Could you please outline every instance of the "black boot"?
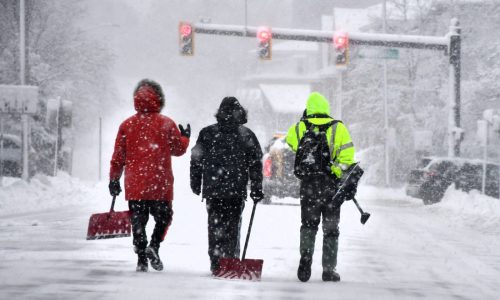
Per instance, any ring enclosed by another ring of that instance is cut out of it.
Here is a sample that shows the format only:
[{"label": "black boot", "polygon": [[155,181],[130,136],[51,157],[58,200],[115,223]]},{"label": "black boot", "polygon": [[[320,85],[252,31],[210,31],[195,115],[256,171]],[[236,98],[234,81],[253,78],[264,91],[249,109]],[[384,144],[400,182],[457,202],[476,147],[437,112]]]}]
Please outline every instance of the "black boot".
[{"label": "black boot", "polygon": [[151,265],[153,269],[159,271],[163,270],[163,265],[161,260],[160,259],[158,252],[159,249],[155,247],[149,246],[146,249],[146,253],[147,257],[150,261]]},{"label": "black boot", "polygon": [[310,278],[311,274],[311,271],[312,259],[307,257],[303,257],[300,259],[299,268],[298,266],[297,276],[299,280],[303,282],[307,282]]},{"label": "black boot", "polygon": [[324,270],[322,276],[322,280],[325,281],[331,281],[335,282],[340,281],[340,277],[338,273],[337,273],[335,269],[331,270]]},{"label": "black boot", "polygon": [[219,259],[218,257],[214,257],[210,259],[210,270],[213,276],[218,271],[219,267]]},{"label": "black boot", "polygon": [[148,261],[145,250],[143,249],[138,249],[137,252],[138,257],[138,261],[136,269],[137,272],[148,272]]}]

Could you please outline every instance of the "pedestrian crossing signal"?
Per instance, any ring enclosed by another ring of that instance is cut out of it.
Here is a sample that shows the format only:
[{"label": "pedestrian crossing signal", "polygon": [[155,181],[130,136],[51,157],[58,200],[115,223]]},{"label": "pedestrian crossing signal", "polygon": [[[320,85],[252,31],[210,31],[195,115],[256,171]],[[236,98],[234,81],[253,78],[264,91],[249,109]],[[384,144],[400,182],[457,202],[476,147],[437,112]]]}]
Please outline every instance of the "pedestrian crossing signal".
[{"label": "pedestrian crossing signal", "polygon": [[257,36],[259,44],[258,45],[258,54],[260,59],[265,60],[270,60],[272,56],[272,33],[270,28],[266,27],[260,27],[257,32]]},{"label": "pedestrian crossing signal", "polygon": [[346,32],[336,32],[334,33],[333,42],[335,50],[335,63],[337,67],[343,67],[347,66],[349,59],[349,41],[348,36]]},{"label": "pedestrian crossing signal", "polygon": [[194,53],[194,31],[192,25],[189,23],[184,22],[180,22],[179,25],[179,36],[180,50],[180,54],[186,56],[192,56]]}]

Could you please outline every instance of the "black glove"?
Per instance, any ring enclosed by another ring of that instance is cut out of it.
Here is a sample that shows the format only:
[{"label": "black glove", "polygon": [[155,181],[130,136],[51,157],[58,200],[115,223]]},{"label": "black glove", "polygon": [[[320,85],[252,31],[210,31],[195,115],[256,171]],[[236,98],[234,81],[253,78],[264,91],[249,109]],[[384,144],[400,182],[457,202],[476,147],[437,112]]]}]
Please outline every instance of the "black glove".
[{"label": "black glove", "polygon": [[357,191],[357,187],[356,186],[352,186],[352,187],[346,190],[344,194],[343,200],[346,201],[352,200],[355,196]]},{"label": "black glove", "polygon": [[121,192],[122,191],[119,180],[111,180],[108,187],[109,187],[109,189],[111,196],[118,196]]},{"label": "black glove", "polygon": [[264,195],[262,191],[251,191],[250,196],[254,202],[255,203],[257,203],[261,201],[264,197]]},{"label": "black glove", "polygon": [[178,125],[182,136],[184,136],[188,138],[190,138],[191,132],[191,128],[189,122],[186,127],[185,129],[181,124]]}]

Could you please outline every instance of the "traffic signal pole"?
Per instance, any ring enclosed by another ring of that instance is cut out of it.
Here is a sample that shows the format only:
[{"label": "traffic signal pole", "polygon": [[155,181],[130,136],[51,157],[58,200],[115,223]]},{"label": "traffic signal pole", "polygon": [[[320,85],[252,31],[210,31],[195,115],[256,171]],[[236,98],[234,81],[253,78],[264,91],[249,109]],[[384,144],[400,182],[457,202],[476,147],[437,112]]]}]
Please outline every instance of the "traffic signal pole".
[{"label": "traffic signal pole", "polygon": [[449,38],[450,38],[449,60],[450,66],[449,64],[450,100],[449,133],[449,144],[448,156],[453,157],[460,157],[460,144],[463,138],[463,131],[460,126],[461,126],[461,31],[458,19],[451,19]]},{"label": "traffic signal pole", "polygon": [[[449,33],[443,37],[410,35],[364,33],[349,33],[349,45],[372,46],[399,48],[422,49],[442,51],[444,55],[448,55],[450,66],[449,70],[450,98],[450,118],[448,123],[449,133],[449,149],[448,154],[451,158],[460,156],[460,146],[463,136],[463,131],[460,127],[460,120],[461,108],[460,104],[461,56],[461,32],[458,20],[452,19]],[[283,40],[310,41],[310,42],[333,43],[334,31],[307,30],[279,28],[272,28],[272,39]],[[197,23],[193,25],[195,33],[202,34],[219,35],[239,37],[257,37],[258,28],[247,26]]]}]

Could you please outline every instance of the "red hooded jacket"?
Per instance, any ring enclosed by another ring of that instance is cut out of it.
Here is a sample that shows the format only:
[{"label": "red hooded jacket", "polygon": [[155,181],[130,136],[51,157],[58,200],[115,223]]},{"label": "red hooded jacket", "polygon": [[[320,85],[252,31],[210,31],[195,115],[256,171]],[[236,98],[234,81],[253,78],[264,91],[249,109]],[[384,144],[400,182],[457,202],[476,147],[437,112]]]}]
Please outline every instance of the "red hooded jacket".
[{"label": "red hooded jacket", "polygon": [[162,106],[160,97],[151,86],[146,85],[139,88],[134,96],[134,102],[137,113],[126,120],[120,125],[116,140],[110,168],[110,180],[119,180],[125,168],[125,200],[148,200],[169,201],[173,200],[173,187],[174,179],[171,166],[171,156],[180,156],[185,153],[189,144],[189,138],[182,136],[173,120],[160,114]]}]

